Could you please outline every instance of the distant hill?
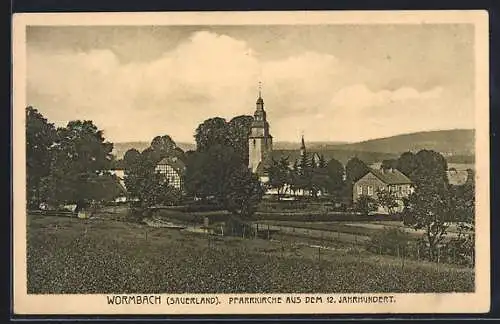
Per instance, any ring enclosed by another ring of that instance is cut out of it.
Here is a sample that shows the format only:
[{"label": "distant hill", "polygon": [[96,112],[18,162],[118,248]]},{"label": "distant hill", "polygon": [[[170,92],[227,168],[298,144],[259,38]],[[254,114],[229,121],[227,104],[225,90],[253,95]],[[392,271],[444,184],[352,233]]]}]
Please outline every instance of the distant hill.
[{"label": "distant hill", "polygon": [[[451,130],[430,131],[406,134],[354,143],[332,142],[306,142],[306,147],[309,152],[315,152],[323,154],[328,159],[335,158],[345,164],[351,157],[356,156],[362,160],[369,164],[379,162],[384,159],[397,158],[403,153],[410,150],[415,152],[424,149],[431,149],[439,152],[447,158],[448,162],[459,163],[474,163],[474,130],[462,129]],[[273,156],[278,157],[284,155],[288,156],[292,159],[298,158],[300,143],[286,142],[275,142],[273,145],[274,151]],[[118,158],[122,158],[126,151],[131,148],[135,148],[141,151],[148,147],[151,142],[124,142],[122,143],[114,143],[114,153]],[[192,143],[177,143],[177,145],[185,151],[196,149],[196,145]]]},{"label": "distant hill", "polygon": [[[283,142],[280,141],[273,143],[273,149],[280,150],[295,150],[300,148],[300,142]],[[316,142],[307,142],[307,148],[310,149],[320,149],[333,145],[338,145],[347,144],[347,142],[341,142],[329,141],[331,142],[323,141],[318,141]]]},{"label": "distant hill", "polygon": [[[398,154],[385,153],[362,151],[345,150],[327,149],[311,149],[307,148],[307,152],[312,153],[317,153],[324,156],[327,162],[333,158],[345,165],[349,159],[355,156],[369,165],[386,159],[390,159],[399,157]],[[277,149],[272,152],[271,156],[276,160],[282,157],[288,157],[289,161],[292,162],[300,159],[300,152],[298,149],[290,150],[279,150]]]},{"label": "distant hill", "polygon": [[464,129],[451,130],[431,131],[398,135],[384,138],[369,140],[361,142],[341,145],[330,145],[324,148],[327,149],[365,151],[396,154],[400,154],[406,151],[418,151],[422,149],[431,149],[439,152],[446,156],[465,155],[463,156],[474,155],[474,130]]}]

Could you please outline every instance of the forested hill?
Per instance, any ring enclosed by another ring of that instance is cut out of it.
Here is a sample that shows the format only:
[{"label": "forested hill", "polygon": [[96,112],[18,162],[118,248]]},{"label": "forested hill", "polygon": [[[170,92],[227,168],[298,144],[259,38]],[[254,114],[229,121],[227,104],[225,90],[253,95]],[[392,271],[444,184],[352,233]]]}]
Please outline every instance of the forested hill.
[{"label": "forested hill", "polygon": [[385,138],[376,139],[355,143],[339,145],[329,145],[324,147],[324,149],[349,150],[356,151],[364,151],[395,154],[399,154],[409,150],[412,151],[418,151],[422,149],[431,149],[440,152],[446,156],[451,155],[474,155],[474,130],[464,129],[457,129],[455,130],[448,130],[421,132],[408,134],[404,134]]},{"label": "forested hill", "polygon": [[[396,158],[402,153],[410,150],[415,152],[424,149],[431,149],[440,152],[446,157],[449,162],[465,163],[469,163],[473,162],[474,149],[474,130],[461,129],[451,130],[432,131],[398,135],[390,137],[370,140],[356,143],[318,142],[305,142],[309,152],[317,152],[323,154],[328,158],[334,157],[344,163],[352,156],[356,156],[368,163],[376,162],[390,158]],[[275,156],[285,155],[291,158],[295,158],[299,151],[300,143],[278,142],[274,143]],[[126,151],[131,148],[135,148],[141,151],[149,146],[150,142],[123,142],[125,143],[114,143],[114,153],[118,158],[122,158]],[[185,151],[189,150],[193,150],[197,147],[192,143],[177,143],[179,147]]]}]

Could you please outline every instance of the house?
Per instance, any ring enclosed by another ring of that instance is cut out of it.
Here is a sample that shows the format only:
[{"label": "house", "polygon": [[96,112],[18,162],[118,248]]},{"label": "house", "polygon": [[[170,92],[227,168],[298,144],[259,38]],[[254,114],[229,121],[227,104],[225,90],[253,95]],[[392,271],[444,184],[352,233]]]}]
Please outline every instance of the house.
[{"label": "house", "polygon": [[[387,190],[392,193],[393,193],[399,206],[396,210],[401,211],[403,207],[403,198],[408,197],[413,190],[412,181],[397,169],[378,170],[370,167],[368,173],[354,183],[352,195],[353,195],[353,202],[357,202],[362,195],[371,197],[377,200],[377,192],[380,190]],[[378,212],[383,213],[387,213],[388,211],[380,206]]]},{"label": "house", "polygon": [[172,157],[166,157],[159,161],[155,168],[155,171],[161,174],[164,174],[168,180],[168,184],[180,190],[184,189],[183,188],[184,182],[184,177],[186,166],[182,160],[174,156]]}]

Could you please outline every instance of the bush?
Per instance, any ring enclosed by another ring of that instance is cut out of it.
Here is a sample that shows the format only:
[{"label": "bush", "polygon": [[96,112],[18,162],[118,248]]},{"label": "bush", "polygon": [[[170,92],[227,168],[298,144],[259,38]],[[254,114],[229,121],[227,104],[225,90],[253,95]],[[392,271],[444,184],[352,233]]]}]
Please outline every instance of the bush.
[{"label": "bush", "polygon": [[367,250],[374,253],[381,254],[386,254],[396,256],[406,256],[408,255],[411,239],[409,234],[405,231],[398,228],[386,228],[383,230],[378,232],[371,237],[367,244]]}]

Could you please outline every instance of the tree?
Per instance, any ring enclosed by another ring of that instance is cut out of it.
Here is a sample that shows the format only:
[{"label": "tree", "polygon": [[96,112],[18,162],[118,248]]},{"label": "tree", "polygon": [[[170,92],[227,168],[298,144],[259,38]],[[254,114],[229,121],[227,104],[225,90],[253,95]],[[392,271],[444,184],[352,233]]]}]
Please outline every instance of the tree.
[{"label": "tree", "polygon": [[296,175],[294,184],[296,188],[304,191],[309,191],[314,196],[312,178],[313,164],[314,164],[312,160],[306,152],[300,156],[298,164],[298,172]]},{"label": "tree", "polygon": [[346,172],[345,192],[350,194],[348,200],[352,204],[352,192],[354,183],[360,179],[367,174],[369,170],[367,166],[363,161],[356,157],[352,157],[347,163],[345,168]]},{"label": "tree", "polygon": [[397,169],[398,167],[398,160],[394,159],[385,159],[387,160],[383,160],[381,164],[380,169],[386,171],[392,169]]},{"label": "tree", "polygon": [[295,160],[293,164],[292,168],[290,171],[290,180],[289,178],[290,183],[289,184],[290,190],[295,196],[296,191],[300,189],[300,168],[297,160]]},{"label": "tree", "polygon": [[[240,225],[251,219],[254,214],[257,205],[261,200],[264,194],[264,191],[258,178],[244,165],[242,165],[232,170],[232,171],[225,180],[223,190],[223,205],[232,215],[231,221],[235,225]],[[237,232],[239,234],[241,226],[236,226]]]},{"label": "tree", "polygon": [[445,238],[449,224],[453,217],[450,207],[450,198],[447,193],[445,195],[429,187],[419,187],[416,191],[409,196],[403,214],[404,224],[412,227],[416,230],[423,229],[425,233],[424,240],[428,249],[428,255],[430,260],[434,260],[437,256],[437,250]]},{"label": "tree", "polygon": [[40,194],[42,179],[48,175],[50,171],[50,166],[52,155],[52,147],[56,139],[57,134],[54,125],[48,122],[46,118],[31,106],[26,108],[26,165],[28,204],[32,207],[38,208],[40,201]]},{"label": "tree", "polygon": [[173,205],[179,202],[182,194],[180,190],[170,185],[165,174],[161,174],[155,170],[158,161],[157,151],[149,147],[137,156],[133,153],[130,153],[130,159],[125,172],[125,182],[130,198],[138,199],[142,212],[145,212],[149,208],[156,205]]},{"label": "tree", "polygon": [[457,186],[451,186],[450,190],[451,204],[455,222],[458,228],[458,233],[457,237],[451,239],[446,245],[448,251],[452,250],[452,254],[457,258],[453,261],[468,264],[474,264],[475,236],[475,186],[473,181],[469,181],[464,184]]},{"label": "tree", "polygon": [[404,152],[398,159],[396,163],[397,169],[412,180],[414,179],[413,174],[416,169],[418,165],[416,155],[411,152]]},{"label": "tree", "polygon": [[57,141],[53,149],[54,154],[51,161],[49,174],[44,178],[43,195],[45,199],[54,203],[60,203],[69,202],[76,203],[77,207],[77,211],[87,206],[92,201],[98,200],[102,199],[101,191],[96,189],[100,181],[100,177],[107,175],[111,165],[113,144],[105,141],[102,131],[97,128],[91,121],[81,121],[70,121],[66,127],[57,129]]},{"label": "tree", "polygon": [[417,166],[412,174],[412,181],[414,181],[416,187],[427,187],[427,190],[435,190],[444,195],[447,191],[449,187],[449,182],[447,174],[448,167],[446,159],[441,154],[431,150],[421,150],[416,155]]},{"label": "tree", "polygon": [[347,162],[346,167],[346,179],[349,183],[353,183],[357,181],[367,174],[369,170],[366,164],[358,158],[357,157],[353,157]]},{"label": "tree", "polygon": [[192,154],[189,159],[186,170],[185,180],[186,189],[190,195],[201,198],[206,198],[213,197],[217,203],[222,203],[224,194],[223,189],[229,175],[243,164],[239,156],[231,146],[213,145],[205,151],[197,152]]},{"label": "tree", "polygon": [[253,116],[242,115],[233,118],[229,122],[227,127],[228,133],[227,137],[229,138],[231,145],[236,152],[241,158],[244,164],[248,166],[248,158],[249,146],[248,139],[251,127],[253,120]]},{"label": "tree", "polygon": [[384,190],[378,190],[377,193],[377,200],[379,205],[384,208],[388,211],[389,215],[393,215],[395,212],[395,210],[399,205],[396,198],[393,193],[392,193],[388,190],[382,189]]},{"label": "tree", "polygon": [[330,179],[328,173],[328,169],[324,167],[322,168],[318,166],[318,167],[312,169],[311,172],[311,190],[312,196],[316,198],[318,194],[320,191],[324,193],[325,192],[329,189],[330,185]]},{"label": "tree", "polygon": [[307,174],[305,173],[309,172],[313,165],[312,160],[311,160],[306,152],[300,156],[299,166],[302,173],[303,174]]},{"label": "tree", "polygon": [[342,189],[344,184],[343,175],[344,177],[344,167],[341,162],[337,160],[332,158],[327,165],[327,171],[329,179],[329,191],[337,196]]},{"label": "tree", "polygon": [[266,170],[269,177],[269,183],[268,183],[270,187],[277,190],[278,195],[278,199],[281,199],[281,197],[285,192],[287,188],[286,186],[290,183],[290,171],[288,166],[289,162],[288,161],[288,157],[281,157],[278,161],[272,158],[270,166]]},{"label": "tree", "polygon": [[355,209],[362,213],[363,215],[367,216],[372,212],[376,211],[377,209],[377,201],[373,198],[369,196],[365,195],[361,195],[358,199],[355,204]]},{"label": "tree", "polygon": [[322,153],[319,157],[318,166],[320,168],[325,168],[327,167],[327,163],[323,154]]},{"label": "tree", "polygon": [[164,135],[162,136],[156,136],[152,141],[150,145],[151,148],[155,151],[160,153],[162,158],[171,154],[172,154],[176,147],[175,143],[169,135]]},{"label": "tree", "polygon": [[225,119],[219,117],[215,117],[206,120],[196,128],[195,138],[197,146],[197,151],[202,152],[207,150],[211,147],[216,145],[231,146],[231,142],[228,133],[228,125]]},{"label": "tree", "polygon": [[132,167],[139,161],[141,154],[137,149],[133,148],[132,148],[128,150],[127,150],[123,158],[123,165],[125,169],[125,172]]}]

